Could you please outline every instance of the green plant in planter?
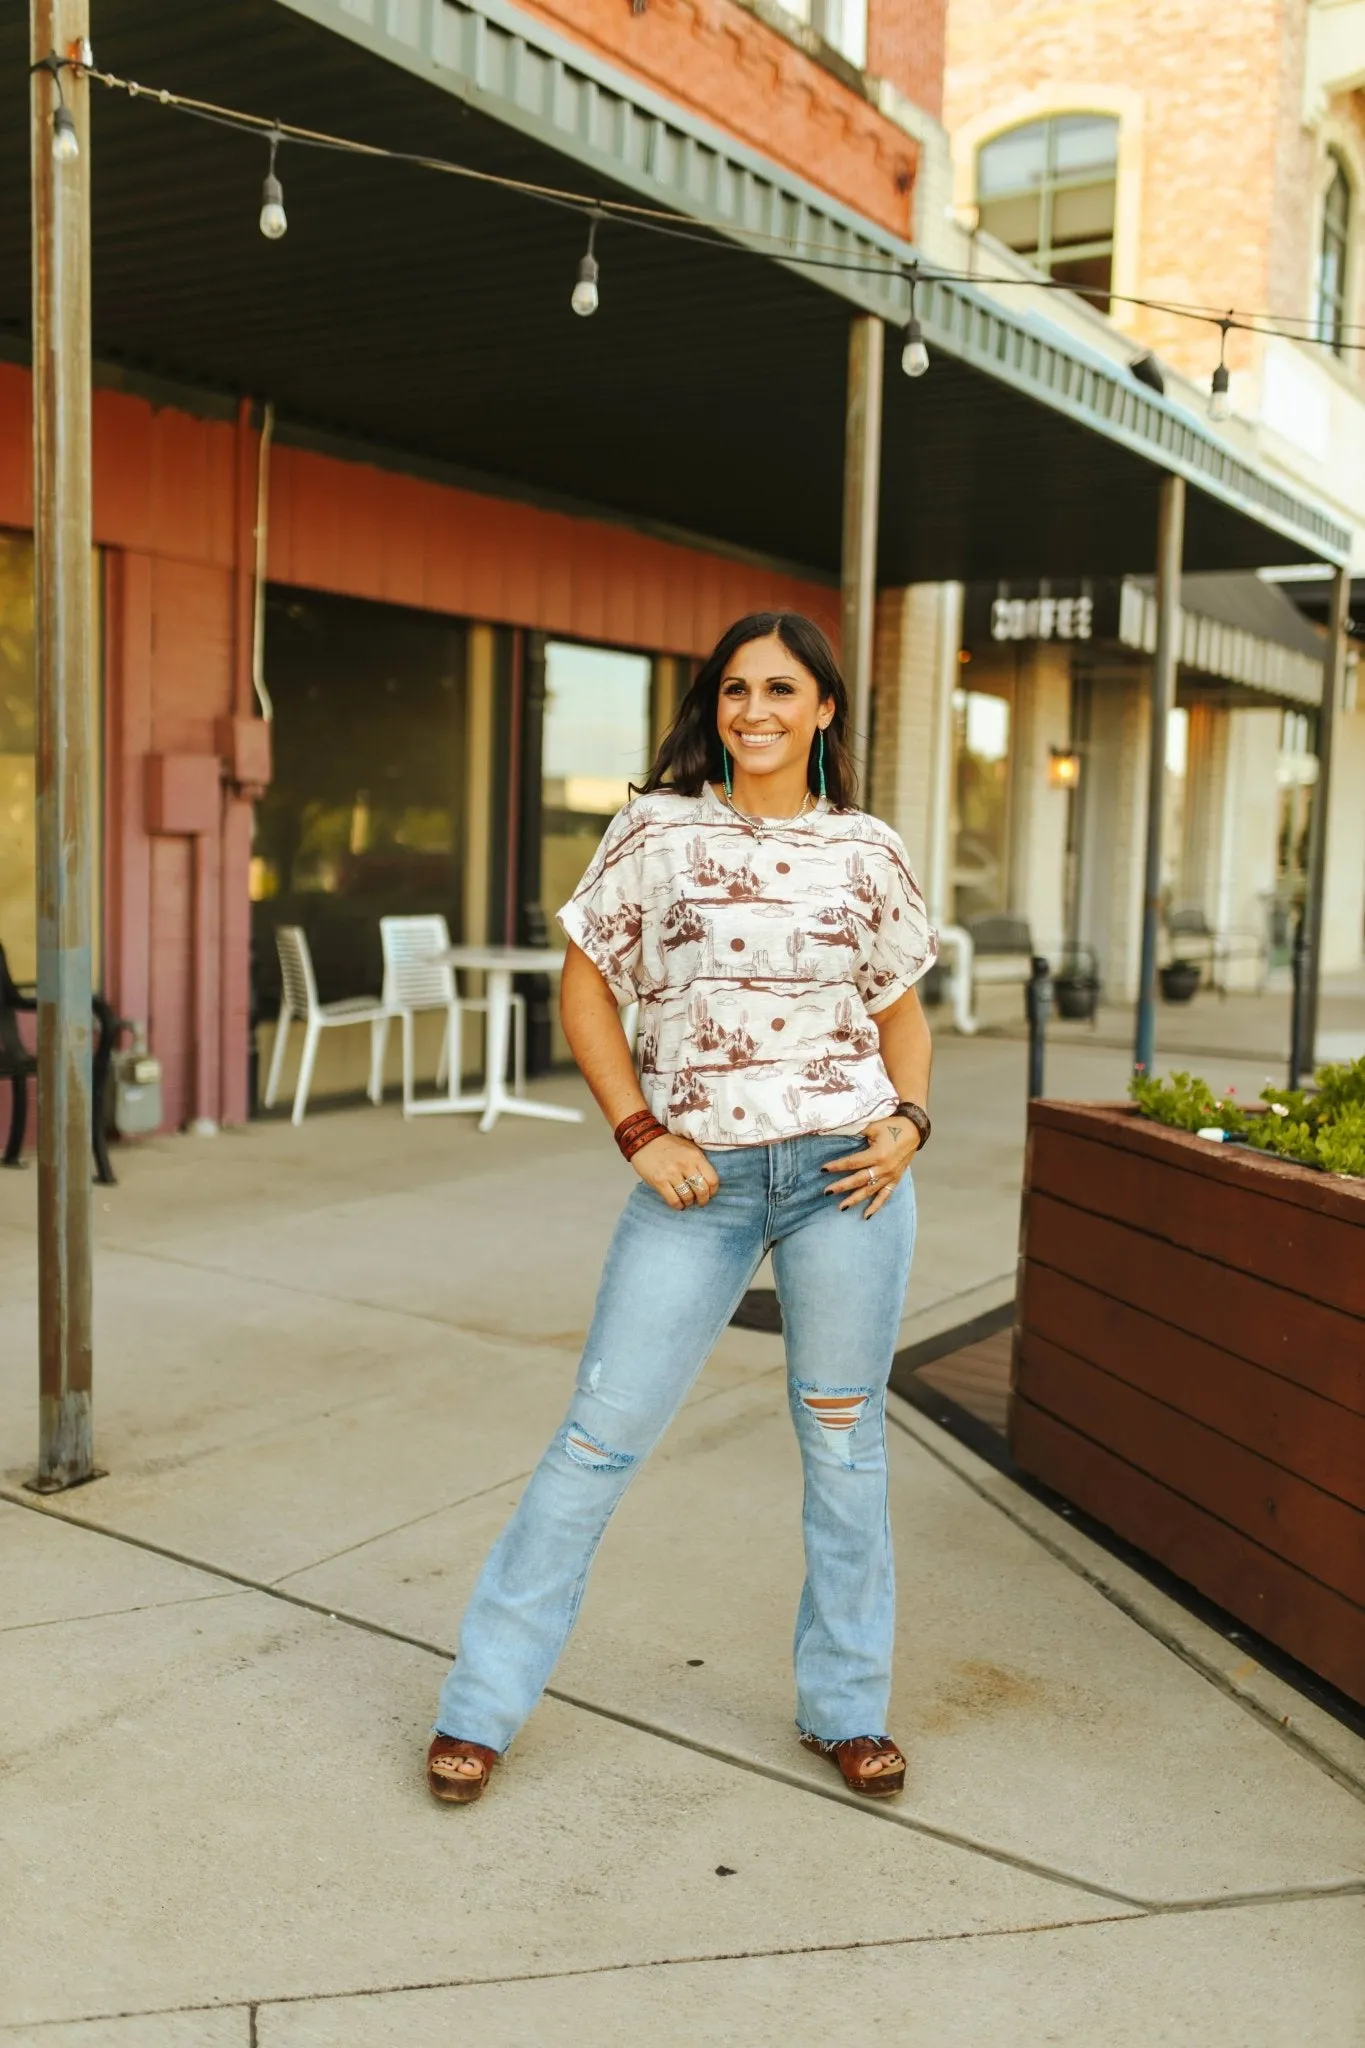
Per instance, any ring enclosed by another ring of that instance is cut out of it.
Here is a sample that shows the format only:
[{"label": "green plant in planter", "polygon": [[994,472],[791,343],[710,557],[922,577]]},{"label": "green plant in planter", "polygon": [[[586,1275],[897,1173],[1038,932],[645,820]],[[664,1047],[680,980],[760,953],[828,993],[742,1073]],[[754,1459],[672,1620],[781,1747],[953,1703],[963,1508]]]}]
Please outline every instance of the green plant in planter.
[{"label": "green plant in planter", "polygon": [[1268,1084],[1256,1105],[1244,1107],[1226,1096],[1217,1097],[1203,1078],[1176,1071],[1166,1081],[1154,1076],[1135,1076],[1128,1091],[1143,1113],[1159,1123],[1192,1132],[1216,1126],[1256,1149],[1339,1175],[1365,1178],[1365,1060],[1325,1066],[1318,1070],[1315,1089],[1288,1091]]}]

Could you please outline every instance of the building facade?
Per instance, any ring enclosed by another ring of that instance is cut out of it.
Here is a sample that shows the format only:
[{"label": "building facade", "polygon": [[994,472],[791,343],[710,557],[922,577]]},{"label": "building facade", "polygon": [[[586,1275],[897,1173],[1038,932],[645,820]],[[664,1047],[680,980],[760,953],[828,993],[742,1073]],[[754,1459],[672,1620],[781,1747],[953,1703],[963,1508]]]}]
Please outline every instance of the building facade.
[{"label": "building facade", "polygon": [[[966,270],[971,247],[953,221],[941,0],[431,0],[237,0],[231,38],[193,11],[168,42],[161,0],[104,0],[98,59],[153,92],[94,104],[94,540],[100,630],[97,981],[162,1059],[166,1123],[212,1128],[250,1113],[256,1031],[275,1001],[274,926],[305,926],[324,999],[377,988],[381,913],[442,911],[455,939],[538,940],[666,724],[692,666],[736,614],[761,605],[804,609],[848,647],[849,593],[876,584],[869,799],[906,834],[940,920],[1019,897],[1048,942],[1074,917],[1079,815],[1035,780],[1081,715],[1060,645],[972,644],[978,592],[1024,594],[1055,640],[1083,614],[1042,584],[1149,570],[1161,478],[1179,473],[1199,511],[1192,567],[1339,561],[1346,534],[1310,494],[1280,488],[1255,448],[1223,445],[1127,374],[1131,348],[1103,318],[1073,306],[1047,325],[976,288],[939,286],[925,303],[934,374],[913,383],[898,374],[906,266],[917,253]],[[20,978],[34,968],[31,410],[24,231],[11,209],[0,232],[0,938]],[[268,79],[269,116],[462,165],[473,182],[284,147],[285,238],[257,234],[262,140],[184,121],[156,104],[159,85],[258,113]],[[22,23],[1,21],[0,177],[19,190],[27,171]],[[568,296],[583,249],[583,210],[532,203],[542,189],[602,196],[600,311],[576,320]],[[1140,740],[1133,644],[1117,633],[1106,653],[1128,678],[1094,710],[1126,774]],[[327,1042],[316,1090],[360,1085],[363,1050]],[[862,563],[850,559],[844,506],[870,480],[874,518]],[[881,365],[882,420],[853,404],[854,362]],[[530,990],[536,1056],[554,1051],[544,990]],[[1239,766],[1256,748],[1195,734],[1188,743]],[[704,230],[665,242],[628,205]]]},{"label": "building facade", "polygon": [[[1357,0],[1263,0],[1232,15],[1138,4],[1118,10],[1085,0],[1062,10],[1031,0],[950,0],[944,104],[953,153],[953,225],[947,240],[982,273],[1056,279],[1089,295],[1051,312],[1110,352],[1116,335],[1192,411],[1207,412],[1223,307],[1271,317],[1286,335],[1228,334],[1231,416],[1218,430],[1267,470],[1329,502],[1352,531],[1357,578],[1365,564],[1365,89],[1365,7]],[[978,810],[990,766],[972,756],[968,724],[1009,755],[995,766],[994,831],[1005,850],[993,869],[998,906],[1097,946],[1111,988],[1133,990],[1144,822],[1132,776],[1146,749],[1145,675],[1131,648],[1052,641],[995,647],[978,635],[964,669],[960,723]],[[1182,662],[1179,707],[1167,747],[1171,787],[1163,879],[1169,901],[1240,935],[1261,935],[1282,961],[1303,887],[1313,776],[1314,694],[1294,662],[1297,625],[1251,590],[1243,598],[1244,631],[1266,639],[1265,658],[1233,676]],[[1338,710],[1323,949],[1327,973],[1357,969],[1365,951],[1365,713],[1350,671]],[[1027,751],[1042,733],[1052,747],[1080,747],[1082,790],[1047,792]],[[959,891],[970,904],[973,822],[959,814]],[[1207,325],[1126,303],[1133,296],[1210,309]],[[1313,611],[1312,587],[1290,578],[1294,595]],[[1356,582],[1355,617],[1365,623],[1365,584]],[[1240,978],[1262,971],[1248,945]]]}]

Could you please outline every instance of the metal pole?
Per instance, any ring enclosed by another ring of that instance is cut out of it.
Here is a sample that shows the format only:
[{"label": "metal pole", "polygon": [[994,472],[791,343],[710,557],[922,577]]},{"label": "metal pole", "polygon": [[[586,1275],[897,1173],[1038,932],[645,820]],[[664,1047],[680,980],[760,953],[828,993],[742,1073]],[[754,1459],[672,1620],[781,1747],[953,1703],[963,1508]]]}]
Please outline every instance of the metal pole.
[{"label": "metal pole", "polygon": [[[861,314],[852,317],[849,337],[841,572],[842,664],[851,699],[853,756],[860,780],[865,786],[870,740],[885,326],[877,316]],[[871,796],[864,785],[863,803]]]},{"label": "metal pole", "polygon": [[1305,991],[1307,982],[1306,904],[1301,907],[1296,921],[1292,949],[1291,1036],[1288,1083],[1291,1092],[1299,1088],[1304,1066],[1304,1029],[1306,1021]]},{"label": "metal pole", "polygon": [[[36,699],[37,703],[38,1142],[40,1425],[36,1490],[50,1492],[79,1483],[93,1475],[91,1239],[92,1045],[91,925],[93,569],[91,513],[89,192],[90,158],[87,81],[74,70],[35,69],[31,82]],[[32,62],[81,55],[88,30],[88,0],[31,0]],[[78,154],[59,160],[54,151],[55,119],[63,107],[73,123]]]},{"label": "metal pole", "polygon": [[1157,632],[1151,672],[1148,800],[1141,953],[1134,1056],[1135,1071],[1150,1072],[1155,1050],[1155,1006],[1159,925],[1166,744],[1169,716],[1174,704],[1180,628],[1180,584],[1185,512],[1185,484],[1183,478],[1167,475],[1160,488],[1158,511],[1156,594]]},{"label": "metal pole", "polygon": [[1053,991],[1050,963],[1045,956],[1033,956],[1031,964],[1031,974],[1025,989],[1025,1000],[1028,1031],[1028,1093],[1030,1100],[1043,1096],[1046,1025],[1052,1009]]},{"label": "metal pole", "polygon": [[1324,659],[1322,693],[1317,730],[1318,775],[1311,810],[1307,884],[1303,922],[1305,952],[1300,1051],[1302,1068],[1311,1074],[1316,1065],[1316,1046],[1334,732],[1337,707],[1341,697],[1346,658],[1351,586],[1349,567],[1339,567],[1334,574],[1329,615],[1329,637]]}]

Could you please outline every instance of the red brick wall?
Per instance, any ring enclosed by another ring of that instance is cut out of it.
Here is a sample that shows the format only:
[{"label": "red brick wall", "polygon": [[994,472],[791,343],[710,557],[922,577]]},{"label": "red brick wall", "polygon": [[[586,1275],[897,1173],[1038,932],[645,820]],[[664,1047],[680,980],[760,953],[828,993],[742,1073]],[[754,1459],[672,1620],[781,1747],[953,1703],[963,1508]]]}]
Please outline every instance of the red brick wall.
[{"label": "red brick wall", "polygon": [[[908,234],[917,148],[911,138],[826,67],[734,0],[650,0],[644,13],[633,14],[629,0],[523,0],[526,10],[678,103],[821,187],[824,191],[897,233]],[[882,43],[897,67],[887,75],[917,103],[937,112],[942,76],[942,0],[881,0],[881,14],[894,17]],[[923,16],[923,36],[914,31]]]},{"label": "red brick wall", "polygon": [[[225,789],[220,828],[193,838],[148,835],[142,789],[147,754],[215,755],[215,720],[249,707],[249,606],[242,606],[242,578],[251,575],[253,506],[241,480],[254,487],[256,437],[243,425],[207,421],[103,390],[94,399],[94,538],[105,550],[105,989],[121,1014],[147,1021],[162,1064],[166,1121],[174,1127],[196,1114],[233,1122],[244,1117],[250,804]],[[272,462],[269,575],[277,582],[679,655],[702,655],[729,621],[747,609],[778,605],[809,611],[838,640],[838,592],[592,520],[575,519],[277,445]],[[25,530],[32,522],[30,388],[26,371],[0,363],[0,525]]]},{"label": "red brick wall", "polygon": [[947,0],[869,0],[867,69],[872,76],[886,80],[920,108],[939,117],[942,111],[947,17]]}]

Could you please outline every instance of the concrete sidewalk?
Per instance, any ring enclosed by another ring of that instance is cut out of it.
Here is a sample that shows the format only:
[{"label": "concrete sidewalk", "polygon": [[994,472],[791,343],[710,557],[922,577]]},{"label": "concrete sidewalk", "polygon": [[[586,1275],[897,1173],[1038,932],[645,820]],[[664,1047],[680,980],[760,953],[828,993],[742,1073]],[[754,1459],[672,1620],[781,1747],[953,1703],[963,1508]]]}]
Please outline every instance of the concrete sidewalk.
[{"label": "concrete sidewalk", "polygon": [[[1365,2037],[1365,1746],[905,1406],[893,1400],[892,1487],[902,1590],[895,1730],[912,1760],[908,1795],[890,1809],[858,1803],[792,1736],[788,1639],[800,1576],[799,1466],[786,1415],[780,1339],[732,1330],[614,1523],[556,1684],[481,1805],[462,1814],[428,1801],[420,1756],[465,1591],[566,1401],[606,1239],[630,1179],[600,1129],[506,1123],[485,1140],[464,1119],[403,1123],[392,1105],[261,1125],[211,1141],[165,1138],[118,1157],[122,1186],[99,1194],[98,1447],[107,1478],[42,1505],[23,1491],[34,1433],[33,1174],[0,1177],[0,1273],[6,1351],[0,1393],[0,1741],[0,2041],[63,2048],[424,2048],[429,2044],[848,2043],[1353,2048]],[[927,1334],[1002,1296],[1013,1265],[1023,1124],[1023,1049],[1008,1038],[940,1045],[934,1140],[918,1172],[923,1226],[905,1333]],[[1054,1049],[1051,1092],[1118,1095],[1124,1054],[1093,1043]],[[1219,1081],[1259,1087],[1262,1066],[1227,1063]],[[553,1080],[547,1095],[581,1101],[577,1082]]]}]

